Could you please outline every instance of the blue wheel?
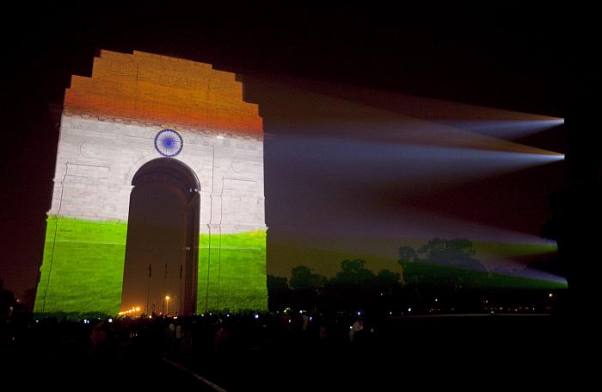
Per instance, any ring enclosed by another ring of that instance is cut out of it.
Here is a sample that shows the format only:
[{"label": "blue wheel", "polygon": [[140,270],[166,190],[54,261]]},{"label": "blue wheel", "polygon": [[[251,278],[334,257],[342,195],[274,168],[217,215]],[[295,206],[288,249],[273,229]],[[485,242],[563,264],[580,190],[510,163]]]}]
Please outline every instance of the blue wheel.
[{"label": "blue wheel", "polygon": [[175,131],[171,129],[164,129],[157,133],[154,142],[156,150],[162,155],[166,157],[173,157],[179,154],[183,147],[183,140],[180,134]]}]

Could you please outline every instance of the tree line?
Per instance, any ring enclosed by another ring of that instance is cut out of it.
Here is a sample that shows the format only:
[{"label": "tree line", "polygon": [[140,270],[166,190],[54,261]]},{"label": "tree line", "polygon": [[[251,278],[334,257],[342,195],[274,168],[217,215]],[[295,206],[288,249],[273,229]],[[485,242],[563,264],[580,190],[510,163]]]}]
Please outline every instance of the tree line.
[{"label": "tree line", "polygon": [[333,288],[377,289],[389,292],[400,285],[408,285],[431,282],[432,279],[440,279],[439,284],[457,284],[462,282],[462,273],[455,274],[459,282],[449,282],[449,277],[438,276],[434,271],[468,271],[472,273],[480,273],[487,272],[482,263],[474,257],[475,253],[472,242],[466,239],[454,239],[450,240],[435,238],[421,246],[416,248],[401,245],[398,252],[398,263],[402,268],[402,274],[385,269],[376,273],[366,267],[366,261],[360,258],[343,260],[340,265],[340,269],[335,276],[328,278],[312,271],[309,267],[302,265],[294,267],[291,271],[290,278],[268,275],[268,287],[275,290],[281,290],[287,288],[298,290]]}]

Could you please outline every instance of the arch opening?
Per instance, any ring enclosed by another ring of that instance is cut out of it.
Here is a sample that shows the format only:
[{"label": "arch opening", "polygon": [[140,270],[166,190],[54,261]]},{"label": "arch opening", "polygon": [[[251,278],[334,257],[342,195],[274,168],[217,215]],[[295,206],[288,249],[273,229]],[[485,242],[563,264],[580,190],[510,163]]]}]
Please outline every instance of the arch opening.
[{"label": "arch opening", "polygon": [[142,314],[194,314],[196,306],[200,203],[199,190],[199,182],[193,171],[183,163],[173,158],[158,158],[144,164],[133,176],[129,210],[121,305],[121,311],[136,309]]}]

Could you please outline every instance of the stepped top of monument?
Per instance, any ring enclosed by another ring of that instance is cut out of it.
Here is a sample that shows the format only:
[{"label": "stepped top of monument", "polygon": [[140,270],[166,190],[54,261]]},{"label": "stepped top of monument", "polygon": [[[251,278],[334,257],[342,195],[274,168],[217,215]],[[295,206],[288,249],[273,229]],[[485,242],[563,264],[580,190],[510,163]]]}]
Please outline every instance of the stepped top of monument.
[{"label": "stepped top of monument", "polygon": [[99,56],[94,59],[92,77],[72,76],[70,88],[66,89],[64,109],[66,114],[89,115],[102,118],[153,123],[162,126],[184,127],[196,129],[206,132],[226,133],[259,137],[263,135],[262,121],[256,104],[245,102],[243,96],[243,86],[234,73],[216,70],[209,64],[137,51],[130,54],[102,50]]}]

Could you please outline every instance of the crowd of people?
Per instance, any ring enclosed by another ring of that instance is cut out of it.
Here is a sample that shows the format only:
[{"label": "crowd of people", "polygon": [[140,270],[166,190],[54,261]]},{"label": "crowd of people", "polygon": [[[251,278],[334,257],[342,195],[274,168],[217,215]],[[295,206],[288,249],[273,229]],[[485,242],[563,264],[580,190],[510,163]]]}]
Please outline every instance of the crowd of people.
[{"label": "crowd of people", "polygon": [[[135,317],[120,317],[104,315],[37,315],[14,308],[3,313],[0,333],[4,356],[16,364],[29,365],[37,360],[40,368],[53,364],[65,364],[61,368],[79,369],[81,375],[92,369],[110,374],[134,372],[131,364],[138,364],[136,372],[146,372],[154,366],[149,361],[169,360],[205,375],[223,385],[236,390],[248,385],[265,383],[266,369],[275,383],[290,382],[301,372],[312,372],[311,380],[323,371],[331,375],[342,369],[346,371],[377,364],[379,368],[398,363],[387,359],[393,356],[405,366],[416,366],[424,361],[432,361],[428,354],[437,351],[439,358],[464,350],[503,350],[515,347],[519,337],[529,336],[531,345],[545,347],[547,339],[557,330],[554,316],[542,313],[556,300],[542,292],[546,299],[536,306],[505,304],[502,311],[496,312],[489,309],[500,309],[499,302],[483,298],[481,311],[470,315],[449,313],[450,302],[443,296],[430,299],[428,303],[408,305],[394,309],[371,308],[321,311],[317,309],[285,308],[269,312],[205,312],[193,316],[171,315],[139,315]],[[526,312],[532,317],[516,322]]]}]

